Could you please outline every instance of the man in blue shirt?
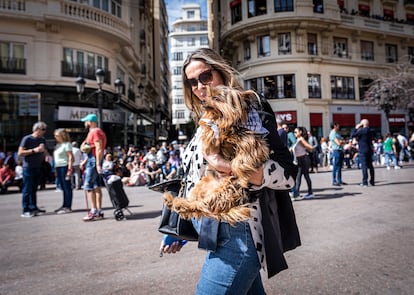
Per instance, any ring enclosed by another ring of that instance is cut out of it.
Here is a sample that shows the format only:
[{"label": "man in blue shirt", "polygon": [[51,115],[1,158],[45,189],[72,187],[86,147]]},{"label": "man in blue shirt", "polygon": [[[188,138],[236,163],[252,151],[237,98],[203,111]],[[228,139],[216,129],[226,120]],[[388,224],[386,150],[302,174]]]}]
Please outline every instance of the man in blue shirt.
[{"label": "man in blue shirt", "polygon": [[361,186],[366,187],[368,186],[368,168],[370,175],[370,183],[373,187],[375,184],[375,176],[373,164],[373,153],[372,136],[369,130],[369,121],[366,119],[362,119],[360,123],[356,125],[354,129],[350,135],[358,140],[358,154],[361,166],[363,178],[362,181]]},{"label": "man in blue shirt", "polygon": [[343,184],[342,179],[342,173],[341,175],[342,169],[344,156],[343,149],[344,141],[342,137],[338,131],[340,127],[339,123],[333,122],[331,126],[331,131],[329,135],[330,146],[332,150],[333,154],[333,159],[332,157],[333,162],[332,179],[332,185],[336,186],[340,186]]}]

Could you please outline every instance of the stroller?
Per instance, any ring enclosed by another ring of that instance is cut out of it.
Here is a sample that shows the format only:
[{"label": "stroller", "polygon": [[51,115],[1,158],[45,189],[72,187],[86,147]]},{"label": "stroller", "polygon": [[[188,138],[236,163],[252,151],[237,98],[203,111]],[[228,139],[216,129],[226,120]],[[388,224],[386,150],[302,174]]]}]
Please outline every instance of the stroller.
[{"label": "stroller", "polygon": [[127,210],[132,216],[132,212],[127,208],[129,204],[129,200],[123,188],[123,184],[120,177],[116,175],[107,175],[103,174],[102,177],[109,194],[112,203],[115,209],[114,212],[115,219],[118,221],[123,220],[125,217],[123,209]]}]

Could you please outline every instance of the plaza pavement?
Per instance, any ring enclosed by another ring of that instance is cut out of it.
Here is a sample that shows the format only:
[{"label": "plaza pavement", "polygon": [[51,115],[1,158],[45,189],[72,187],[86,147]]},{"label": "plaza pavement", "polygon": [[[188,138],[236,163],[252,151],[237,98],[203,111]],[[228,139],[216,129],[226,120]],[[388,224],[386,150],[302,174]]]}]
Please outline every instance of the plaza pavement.
[{"label": "plaza pavement", "polygon": [[[85,197],[83,191],[74,191],[73,213],[62,215],[51,213],[62,204],[62,193],[51,188],[38,192],[38,205],[47,210],[45,215],[32,218],[21,218],[21,196],[18,192],[0,196],[0,294],[153,294],[193,294],[205,255],[205,251],[197,250],[197,243],[188,243],[179,254],[159,256],[158,250],[161,236],[156,230],[160,214],[161,195],[142,187],[126,187],[132,215],[126,212],[127,220],[115,221],[108,193],[104,193],[105,220],[86,223],[81,220],[85,213]],[[331,175],[329,171],[311,174],[316,199],[295,202],[294,206],[302,240],[302,246],[285,254],[290,268],[268,280],[264,272],[262,277],[268,294],[414,294],[414,165],[406,165],[403,169],[387,171],[384,167],[376,167],[376,187],[360,187],[361,171],[356,169],[343,169],[343,180],[347,185],[336,187],[331,186]],[[301,192],[306,193],[306,183],[303,178]]]}]

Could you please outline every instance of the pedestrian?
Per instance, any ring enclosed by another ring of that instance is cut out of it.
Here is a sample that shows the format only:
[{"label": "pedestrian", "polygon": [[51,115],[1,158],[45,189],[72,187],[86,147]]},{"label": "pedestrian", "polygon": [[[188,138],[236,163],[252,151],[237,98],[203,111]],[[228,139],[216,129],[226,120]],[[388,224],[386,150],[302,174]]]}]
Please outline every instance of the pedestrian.
[{"label": "pedestrian", "polygon": [[322,167],[324,168],[327,166],[329,166],[329,146],[326,137],[321,137],[320,144],[321,149],[321,153],[320,158],[321,158],[320,162]]},{"label": "pedestrian", "polygon": [[287,145],[287,139],[288,141],[287,135],[287,131],[284,129],[288,127],[287,126],[284,128],[284,124],[282,119],[278,116],[276,116],[277,130],[277,131],[282,142],[286,147]]},{"label": "pedestrian", "polygon": [[10,167],[9,162],[6,161],[3,165],[0,165],[0,194],[6,194],[8,190],[8,187],[12,185],[14,180],[15,174],[14,170]]},{"label": "pedestrian", "polygon": [[368,186],[368,172],[369,170],[370,179],[369,183],[373,186],[375,186],[375,173],[373,165],[373,154],[374,148],[372,144],[372,135],[369,129],[369,123],[368,119],[362,119],[355,127],[351,134],[351,137],[356,138],[358,142],[358,153],[359,161],[361,165],[362,175],[362,181],[360,184],[361,186],[366,187]]},{"label": "pedestrian", "polygon": [[54,211],[58,214],[63,214],[72,212],[72,200],[73,196],[72,185],[71,181],[73,170],[73,160],[72,145],[69,134],[62,128],[55,130],[54,135],[57,144],[56,145],[53,155],[55,167],[55,177],[57,178],[61,188],[63,192],[63,205],[59,208]]},{"label": "pedestrian", "polygon": [[102,210],[102,193],[101,186],[103,186],[102,180],[100,176],[102,173],[102,166],[104,151],[106,147],[107,139],[105,133],[97,125],[98,119],[96,114],[89,114],[81,119],[87,129],[89,130],[85,141],[89,148],[84,149],[81,144],[81,151],[87,153],[87,159],[85,164],[84,179],[84,184],[83,189],[86,190],[91,204],[91,208],[87,215],[82,219],[85,221],[89,221],[100,220],[104,218],[104,214]]},{"label": "pedestrian", "polygon": [[82,173],[80,167],[80,163],[82,159],[82,153],[79,148],[78,146],[78,142],[74,141],[72,143],[72,152],[74,160],[73,162],[72,169],[73,169],[72,176],[72,187],[78,190],[80,190],[82,185]]},{"label": "pedestrian", "polygon": [[23,158],[23,178],[22,201],[23,212],[21,216],[24,217],[34,217],[33,216],[45,213],[46,211],[37,207],[37,191],[39,183],[38,182],[41,175],[41,170],[44,154],[46,142],[44,135],[46,133],[47,127],[46,123],[40,121],[33,124],[32,133],[23,137],[18,148],[18,156]]},{"label": "pedestrian", "polygon": [[[312,146],[312,150],[308,150],[308,152],[310,160],[310,173],[314,173],[314,172],[318,173],[318,169],[319,149],[319,143],[317,137],[313,135],[311,131],[308,131],[307,133],[308,143]],[[307,135],[303,135],[304,138]]]},{"label": "pedestrian", "polygon": [[384,155],[385,159],[384,160],[385,165],[387,170],[390,170],[390,162],[392,162],[394,167],[394,169],[399,169],[396,153],[396,148],[395,144],[399,144],[394,141],[394,139],[389,132],[387,133],[383,143]]},{"label": "pedestrian", "polygon": [[399,163],[401,167],[403,164],[403,162],[408,162],[410,157],[410,154],[408,148],[408,140],[402,133],[398,132],[397,135],[397,139],[400,147],[399,152]]},{"label": "pedestrian", "polygon": [[331,125],[331,130],[329,136],[329,140],[332,151],[332,162],[333,166],[332,175],[332,185],[336,186],[340,186],[345,183],[342,180],[342,169],[344,156],[343,149],[344,141],[342,137],[339,132],[340,124],[334,121]]},{"label": "pedestrian", "polygon": [[[295,187],[293,191],[293,200],[306,199],[311,199],[314,197],[312,189],[312,183],[309,174],[310,162],[311,164],[310,158],[312,155],[313,147],[309,142],[308,135],[307,131],[305,127],[297,127],[293,130],[296,137],[296,141],[293,147],[293,152],[294,152],[298,167],[298,172],[295,183]],[[302,175],[303,175],[307,183],[308,193],[303,196],[303,199],[300,195],[300,190]]]},{"label": "pedestrian", "polygon": [[[287,191],[277,192],[265,187],[258,191],[258,197],[250,206],[252,210],[252,217],[249,221],[236,223],[234,226],[208,218],[193,219],[193,223],[199,234],[198,248],[208,250],[195,294],[265,294],[260,274],[261,263],[265,263],[269,278],[288,267],[282,252],[300,245],[299,235],[295,221],[293,208]],[[202,102],[207,94],[207,87],[213,87],[223,85],[241,89],[235,71],[219,54],[208,48],[203,48],[195,51],[188,56],[183,66],[184,98],[186,105],[193,113],[197,123],[202,114]],[[227,165],[217,154],[203,156],[200,138],[202,129],[198,128],[195,134],[181,156],[183,163],[183,167],[189,167],[187,172],[187,193],[199,181],[206,168],[206,162],[216,170],[225,173],[221,168]],[[282,153],[291,162],[290,154],[279,138],[277,132],[275,119],[272,112],[272,127],[267,136],[276,140],[269,143],[272,147],[276,145],[275,154]],[[249,180],[260,187],[264,181],[264,186],[275,180],[270,170],[258,168],[257,174]],[[164,253],[175,253],[182,248],[181,242],[177,241],[168,246],[161,242],[160,250]],[[249,115],[249,123],[259,127],[263,124],[253,108]],[[276,222],[275,218],[282,223],[277,225],[283,232],[273,231],[272,227]],[[271,165],[276,163],[269,159],[264,165]],[[283,216],[278,216],[278,210],[288,214]],[[269,209],[274,213],[269,215]],[[262,212],[261,218],[257,213]],[[252,207],[261,209],[255,210]]]}]

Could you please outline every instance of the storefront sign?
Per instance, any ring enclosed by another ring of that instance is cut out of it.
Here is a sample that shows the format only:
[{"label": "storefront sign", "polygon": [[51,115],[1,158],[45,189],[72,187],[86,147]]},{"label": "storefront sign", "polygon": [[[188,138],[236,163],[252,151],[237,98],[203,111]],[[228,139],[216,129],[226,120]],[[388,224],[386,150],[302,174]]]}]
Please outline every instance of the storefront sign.
[{"label": "storefront sign", "polygon": [[[89,113],[94,113],[98,115],[98,109],[94,108],[71,107],[65,106],[59,106],[57,119],[60,121],[79,121]],[[103,116],[102,121],[106,123],[110,123],[125,124],[125,113],[121,111],[117,111],[113,110],[104,109],[102,110]]]},{"label": "storefront sign", "polygon": [[289,124],[296,124],[297,122],[297,115],[296,111],[287,111],[283,112],[275,112],[276,117],[280,118],[284,123]]},{"label": "storefront sign", "polygon": [[406,121],[405,119],[405,115],[395,114],[390,114],[388,119],[390,126],[404,126]]}]

